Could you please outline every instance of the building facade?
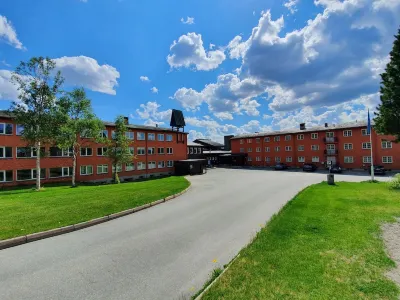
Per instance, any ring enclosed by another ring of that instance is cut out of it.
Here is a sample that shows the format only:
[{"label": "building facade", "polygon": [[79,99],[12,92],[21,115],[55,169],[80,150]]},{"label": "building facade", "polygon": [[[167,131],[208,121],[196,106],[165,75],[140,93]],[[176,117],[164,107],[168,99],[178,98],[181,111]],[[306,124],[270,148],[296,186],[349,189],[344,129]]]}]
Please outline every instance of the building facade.
[{"label": "building facade", "polygon": [[[127,136],[131,140],[130,149],[134,157],[131,163],[119,166],[117,171],[121,180],[132,180],[162,175],[174,174],[174,161],[187,159],[187,133],[172,131],[171,129],[127,124],[128,130]],[[36,151],[28,146],[26,142],[21,139],[21,132],[23,128],[17,124],[3,112],[0,116],[0,186],[7,186],[29,184],[34,184],[36,177]],[[105,150],[104,145],[99,144],[90,139],[82,139],[82,147],[77,159],[76,180],[82,182],[111,181],[113,169],[110,160],[104,156]],[[43,183],[65,181],[70,181],[72,173],[72,152],[68,149],[60,149],[51,145],[47,145],[41,149],[45,156],[41,160],[42,175]],[[105,126],[102,135],[107,138],[112,138],[114,127],[113,123],[104,122]]]},{"label": "building facade", "polygon": [[[252,166],[266,167],[275,165],[278,163],[285,163],[291,167],[302,167],[304,163],[314,163],[320,168],[328,167],[329,164],[338,164],[347,169],[367,169],[371,163],[371,148],[370,137],[367,133],[367,126],[366,122],[356,122],[347,124],[333,125],[327,125],[318,127],[306,128],[305,124],[301,124],[299,129],[242,135],[231,138],[232,153],[243,153],[247,154],[247,159],[246,164]],[[400,170],[400,144],[393,143],[394,137],[391,136],[379,135],[372,128],[372,139],[374,164],[383,166],[389,170]]]}]

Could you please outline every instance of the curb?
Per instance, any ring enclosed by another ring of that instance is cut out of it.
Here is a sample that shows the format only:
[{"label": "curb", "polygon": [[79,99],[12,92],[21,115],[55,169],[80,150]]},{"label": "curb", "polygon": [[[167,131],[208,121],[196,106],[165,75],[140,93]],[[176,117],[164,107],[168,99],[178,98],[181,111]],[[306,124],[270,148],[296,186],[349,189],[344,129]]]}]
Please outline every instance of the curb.
[{"label": "curb", "polygon": [[132,214],[163,203],[173,199],[187,192],[190,188],[190,186],[181,192],[153,202],[140,206],[109,215],[84,222],[76,224],[41,232],[29,234],[27,235],[4,240],[0,240],[0,250],[43,239],[48,238],[82,229],[113,220],[118,218]]}]

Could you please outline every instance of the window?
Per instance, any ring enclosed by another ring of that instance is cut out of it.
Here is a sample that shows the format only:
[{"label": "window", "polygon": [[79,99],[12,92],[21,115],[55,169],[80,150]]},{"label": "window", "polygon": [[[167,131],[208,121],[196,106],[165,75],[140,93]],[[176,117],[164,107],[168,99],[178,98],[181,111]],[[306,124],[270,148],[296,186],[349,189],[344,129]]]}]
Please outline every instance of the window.
[{"label": "window", "polygon": [[260,143],[260,138],[256,138],[256,143]]},{"label": "window", "polygon": [[252,148],[248,148],[248,152],[252,152]]},{"label": "window", "polygon": [[169,147],[168,149],[167,147],[167,154],[173,154],[173,148]]},{"label": "window", "polygon": [[280,161],[281,163],[281,158],[279,157],[275,157],[275,162],[279,163]]},{"label": "window", "polygon": [[[35,148],[31,147],[17,147],[16,154],[17,154],[17,158],[32,158],[37,157],[37,152]],[[41,147],[41,153],[42,155],[45,151],[45,148],[43,147]]]},{"label": "window", "polygon": [[141,132],[137,132],[137,140],[145,140],[145,133]]},{"label": "window", "polygon": [[274,139],[274,141],[278,142],[279,140],[280,142],[280,136],[275,136]]},{"label": "window", "polygon": [[285,151],[292,151],[292,147],[290,146],[286,146],[285,149]]},{"label": "window", "polygon": [[240,148],[240,152],[242,153],[246,152],[244,150],[244,148]]},{"label": "window", "polygon": [[125,135],[128,140],[134,140],[134,132],[128,131],[124,133],[126,134]]},{"label": "window", "polygon": [[344,163],[354,163],[354,157],[352,156],[345,156],[344,159]]},{"label": "window", "polygon": [[11,135],[13,132],[13,124],[7,123],[0,123],[0,135]]},{"label": "window", "polygon": [[276,152],[279,152],[280,151],[280,147],[278,146],[276,146],[275,149]]},{"label": "window", "polygon": [[304,134],[298,134],[297,136],[297,140],[304,140]]},{"label": "window", "polygon": [[252,143],[252,139],[247,139],[247,143]]},{"label": "window", "polygon": [[327,146],[327,150],[335,150],[335,144],[327,144],[326,148]]},{"label": "window", "polygon": [[49,176],[50,178],[54,178],[67,177],[72,176],[72,167],[61,167],[57,168],[51,168],[49,169],[50,173]]},{"label": "window", "polygon": [[117,173],[122,172],[122,164],[115,164],[117,165],[113,165],[112,167],[112,171],[114,174],[114,170],[115,168]]},{"label": "window", "polygon": [[108,130],[102,130],[99,134],[100,138],[108,138]]},{"label": "window", "polygon": [[[36,178],[36,169],[26,169],[24,170],[17,170],[17,181],[31,180],[35,180]],[[41,168],[40,175],[41,179],[45,179],[45,175],[46,170],[43,168],[42,170]]]},{"label": "window", "polygon": [[318,139],[318,133],[312,133],[311,135],[311,139]]},{"label": "window", "polygon": [[165,149],[161,147],[161,148],[156,149],[159,151],[157,151],[159,155],[161,155],[165,154]]},{"label": "window", "polygon": [[261,152],[261,147],[257,147],[256,150],[256,152]]},{"label": "window", "polygon": [[126,163],[125,166],[125,171],[133,171],[135,170],[135,166],[134,163],[130,162],[132,163]]},{"label": "window", "polygon": [[153,133],[148,133],[148,140],[151,141],[155,141],[155,134]]},{"label": "window", "polygon": [[264,140],[264,142],[270,142],[270,137],[265,137]]},{"label": "window", "polygon": [[345,143],[344,146],[344,150],[352,150],[353,148],[353,144],[351,143]]},{"label": "window", "polygon": [[87,165],[89,166],[81,166],[80,169],[80,175],[84,175],[84,176],[88,175],[92,175],[93,173],[93,166]]},{"label": "window", "polygon": [[329,138],[333,138],[334,136],[334,132],[326,132],[326,137]]},{"label": "window", "polygon": [[16,135],[20,135],[19,136],[23,134],[24,126],[19,124],[17,124],[16,127]]},{"label": "window", "polygon": [[0,182],[12,182],[13,180],[13,171],[11,170],[0,170]]},{"label": "window", "polygon": [[367,129],[362,129],[362,136],[368,136],[371,134],[368,134]]},{"label": "window", "polygon": [[130,155],[134,155],[134,147],[128,147],[128,152]]},{"label": "window", "polygon": [[170,142],[174,140],[173,139],[172,135],[168,134],[166,136],[166,141]]},{"label": "window", "polygon": [[291,139],[291,135],[286,135],[285,137],[285,141],[290,141]]},{"label": "window", "polygon": [[389,164],[393,163],[393,157],[391,156],[383,156],[382,159],[382,163]]},{"label": "window", "polygon": [[148,169],[155,169],[156,167],[156,162],[155,161],[151,161],[149,162],[148,163]]},{"label": "window", "polygon": [[92,156],[92,148],[81,148],[81,156]]},{"label": "window", "polygon": [[259,162],[261,161],[261,157],[256,157],[256,161]]},{"label": "window", "polygon": [[312,162],[317,163],[319,162],[319,157],[317,156],[313,156],[312,158]]},{"label": "window", "polygon": [[304,145],[299,145],[298,147],[298,151],[304,151]]},{"label": "window", "polygon": [[197,154],[197,148],[193,148],[194,152],[194,154]]},{"label": "window", "polygon": [[371,149],[371,143],[369,142],[366,142],[362,143],[362,149]]},{"label": "window", "polygon": [[137,150],[137,155],[145,155],[145,148],[143,147],[138,147]]},{"label": "window", "polygon": [[271,162],[271,158],[270,157],[266,157],[265,160],[267,162]]},{"label": "window", "polygon": [[240,144],[244,144],[244,140],[242,139],[240,139]]},{"label": "window", "polygon": [[144,162],[138,162],[137,165],[137,169],[140,170],[145,170],[146,168],[146,163]]},{"label": "window", "polygon": [[248,157],[247,161],[248,159],[248,162],[252,162],[252,157]]},{"label": "window", "polygon": [[383,149],[387,149],[392,148],[392,142],[388,141],[383,141],[381,142],[382,148]]},{"label": "window", "polygon": [[298,162],[304,163],[305,161],[305,157],[301,156],[298,157]]},{"label": "window", "polygon": [[351,137],[352,135],[352,130],[344,130],[343,132],[343,136],[346,137]]},{"label": "window", "polygon": [[194,150],[193,152],[193,147],[190,147],[190,154],[193,154]]},{"label": "window", "polygon": [[63,149],[56,147],[50,147],[49,150],[49,156],[52,157],[68,157],[73,155],[72,150],[72,148],[67,149]]},{"label": "window", "polygon": [[3,158],[12,158],[12,147],[0,147],[0,159]]},{"label": "window", "polygon": [[372,159],[371,161],[371,156],[364,156],[363,159],[363,163],[371,163]]},{"label": "window", "polygon": [[311,148],[312,151],[318,151],[319,149],[319,145],[312,145]]},{"label": "window", "polygon": [[106,164],[101,164],[103,165],[98,165],[97,168],[97,174],[107,174],[108,172],[108,165]]},{"label": "window", "polygon": [[290,163],[291,161],[292,163],[292,157],[286,157],[286,162]]},{"label": "window", "polygon": [[157,140],[160,141],[164,141],[164,136],[165,138],[164,134],[157,134]]},{"label": "window", "polygon": [[173,167],[173,161],[167,161],[167,167]]},{"label": "window", "polygon": [[200,146],[198,149],[198,154],[202,154],[202,148]]},{"label": "window", "polygon": [[165,168],[165,161],[159,161],[158,164],[158,168]]},{"label": "window", "polygon": [[155,148],[153,147],[149,147],[147,152],[149,156],[150,155],[154,155],[155,153]]}]

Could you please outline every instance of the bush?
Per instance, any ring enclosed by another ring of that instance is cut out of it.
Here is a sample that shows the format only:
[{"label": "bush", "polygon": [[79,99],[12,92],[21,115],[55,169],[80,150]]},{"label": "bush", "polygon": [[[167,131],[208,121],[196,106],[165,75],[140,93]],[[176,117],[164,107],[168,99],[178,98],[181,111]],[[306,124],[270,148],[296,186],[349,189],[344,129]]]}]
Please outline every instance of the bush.
[{"label": "bush", "polygon": [[400,190],[400,173],[398,174],[396,174],[393,178],[388,184],[390,189],[396,189]]}]

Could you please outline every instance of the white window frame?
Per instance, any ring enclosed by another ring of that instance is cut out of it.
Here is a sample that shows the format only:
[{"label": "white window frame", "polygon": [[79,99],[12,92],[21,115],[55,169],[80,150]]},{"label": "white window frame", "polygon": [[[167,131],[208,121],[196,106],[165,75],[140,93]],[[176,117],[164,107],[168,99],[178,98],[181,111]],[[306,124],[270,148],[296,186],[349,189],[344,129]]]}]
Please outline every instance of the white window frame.
[{"label": "white window frame", "polygon": [[311,150],[314,151],[319,151],[320,147],[319,149],[319,145],[311,145]]},{"label": "white window frame", "polygon": [[291,135],[285,135],[285,141],[290,141],[291,139]]},{"label": "white window frame", "polygon": [[129,131],[125,132],[125,135],[128,140],[134,140],[134,135],[136,134],[132,131]]},{"label": "white window frame", "polygon": [[22,132],[24,130],[24,126],[20,124],[16,124],[16,134],[17,136],[21,136],[23,134],[19,133],[19,128],[22,127]]},{"label": "white window frame", "polygon": [[[91,165],[82,165],[84,166],[80,166],[80,175],[82,176],[86,176],[93,175],[93,166]],[[85,172],[84,173],[86,174],[83,174],[82,172],[82,168],[86,169],[85,170]],[[88,172],[88,168],[90,167],[91,169],[91,173]]]},{"label": "white window frame", "polygon": [[265,160],[267,162],[271,162],[271,157],[266,157]]},{"label": "white window frame", "polygon": [[101,132],[99,134],[100,138],[108,138],[108,130],[101,130]]},{"label": "white window frame", "polygon": [[299,156],[298,159],[299,164],[300,163],[304,163],[305,161],[305,157],[303,156]]},{"label": "white window frame", "polygon": [[[2,157],[0,157],[0,159],[9,159],[13,158],[13,152],[12,147],[5,146],[1,146],[0,148],[4,150],[3,151],[4,156]],[[11,157],[6,157],[6,148],[11,148]]]},{"label": "white window frame", "polygon": [[240,144],[244,144],[244,140],[242,139],[240,139]]},{"label": "white window frame", "polygon": [[366,164],[370,164],[372,161],[371,156],[363,156],[363,163]]},{"label": "white window frame", "polygon": [[304,134],[298,134],[297,136],[297,140],[304,140]]},{"label": "white window frame", "polygon": [[256,138],[256,143],[260,143],[261,141],[261,139],[260,138]]},{"label": "white window frame", "polygon": [[346,137],[352,137],[352,130],[343,130],[343,136]]},{"label": "white window frame", "polygon": [[391,156],[382,156],[382,163],[385,164],[392,164],[393,162],[393,157]]},{"label": "white window frame", "polygon": [[[25,181],[36,180],[36,168],[32,169],[30,169],[31,173],[31,178],[27,179],[19,180],[18,179],[16,180],[19,181]],[[41,174],[43,177],[41,177],[41,179],[45,179],[46,177],[46,170],[45,168],[41,168]],[[18,171],[26,170],[30,170],[28,169],[19,169],[21,170],[16,170],[16,178],[17,178],[18,178]],[[43,176],[42,174],[44,174],[44,176]],[[42,172],[43,171],[45,172]]]},{"label": "white window frame", "polygon": [[166,137],[166,141],[168,142],[172,142],[173,140],[173,138],[171,134],[167,134]]},{"label": "white window frame", "polygon": [[[97,174],[108,174],[108,168],[109,168],[108,164],[100,164],[102,165],[97,165],[96,172],[97,170]],[[100,171],[98,170],[101,169]],[[105,169],[107,170],[104,170]]]},{"label": "white window frame", "polygon": [[265,152],[270,152],[270,147],[265,147]]},{"label": "white window frame", "polygon": [[11,181],[7,181],[6,178],[6,173],[7,171],[11,171],[12,173],[12,177],[13,177],[14,177],[14,171],[12,170],[0,170],[0,174],[2,174],[2,175],[4,179],[5,180],[0,180],[0,183],[11,182],[13,182],[13,178]]},{"label": "white window frame", "polygon": [[134,154],[134,147],[128,147],[128,150],[129,154],[133,156]]},{"label": "white window frame", "polygon": [[157,163],[154,161],[149,161],[148,163],[148,167],[149,171],[151,169],[156,169],[157,167]]},{"label": "white window frame", "polygon": [[146,170],[146,163],[144,162],[138,162],[137,165],[137,170]]},{"label": "white window frame", "polygon": [[298,151],[304,151],[304,145],[298,145]]},{"label": "white window frame", "polygon": [[368,136],[371,134],[368,134],[368,130],[366,129],[361,129],[362,136]]},{"label": "white window frame", "polygon": [[137,155],[146,155],[146,148],[144,147],[137,147]]},{"label": "white window frame", "polygon": [[353,150],[353,144],[351,143],[345,143],[344,146],[344,150]]},{"label": "white window frame", "polygon": [[[159,161],[157,165],[157,167],[161,169],[164,168],[165,168],[165,161]],[[161,167],[160,165],[161,163]]]},{"label": "white window frame", "polygon": [[252,148],[249,147],[247,152],[250,152],[248,153],[252,152]]},{"label": "white window frame", "polygon": [[257,162],[261,162],[261,157],[257,156],[256,159]]},{"label": "white window frame", "polygon": [[313,156],[312,158],[312,162],[315,163],[319,163],[320,161],[319,157],[317,156]]},{"label": "white window frame", "polygon": [[167,162],[167,166],[168,168],[172,168],[174,164],[174,161],[170,160],[168,161]]},{"label": "white window frame", "polygon": [[[157,150],[157,154],[160,155],[164,155],[165,153],[165,148],[163,147],[158,147]],[[160,150],[160,149],[162,149],[161,153]]]},{"label": "white window frame", "polygon": [[[15,157],[18,159],[23,159],[36,158],[37,156],[37,150],[33,147],[17,147],[15,148],[16,152]],[[23,148],[27,149],[30,148],[30,150],[31,156],[29,157],[18,157],[18,150],[19,148]],[[42,146],[41,148],[43,148]]]},{"label": "white window frame", "polygon": [[327,144],[326,146],[327,150],[336,150],[336,148],[335,144]]},{"label": "white window frame", "polygon": [[326,132],[326,137],[329,138],[334,138],[335,136],[334,137],[334,132]]},{"label": "white window frame", "polygon": [[276,163],[280,163],[281,161],[281,157],[275,157],[275,161]]},{"label": "white window frame", "polygon": [[318,139],[318,133],[311,133],[311,139],[315,139],[313,140]]},{"label": "white window frame", "polygon": [[[80,150],[80,156],[83,157],[89,157],[93,156],[93,148],[89,147],[81,147]],[[88,150],[86,149],[91,149],[92,154],[90,155],[87,154]],[[82,155],[82,150],[85,149],[85,155]]]},{"label": "white window frame", "polygon": [[354,157],[352,156],[345,156],[344,159],[344,163],[347,164],[354,163]]},{"label": "white window frame", "polygon": [[382,149],[392,149],[392,142],[390,141],[381,141],[381,145]]},{"label": "white window frame", "polygon": [[172,155],[173,153],[173,148],[171,147],[167,147],[167,155]]},{"label": "white window frame", "polygon": [[137,135],[137,139],[138,141],[142,141],[146,140],[146,134],[143,132],[137,132],[136,137]]},{"label": "white window frame", "polygon": [[252,139],[247,139],[247,143],[252,143]]},{"label": "white window frame", "polygon": [[285,146],[285,151],[292,151],[292,147],[290,146]]},{"label": "white window frame", "polygon": [[135,169],[135,164],[132,162],[128,163],[126,163],[125,166],[125,171],[129,172],[130,171],[134,171]]},{"label": "white window frame", "polygon": [[156,154],[155,151],[155,147],[148,147],[147,150],[147,154],[150,155],[155,155]]},{"label": "white window frame", "polygon": [[[3,130],[4,131],[0,132],[0,135],[13,135],[14,127],[12,123],[6,123],[2,122],[1,124],[0,122],[0,125],[3,125]],[[7,134],[6,131],[6,129],[7,125],[11,125],[12,131],[11,129],[11,134]]]},{"label": "white window frame", "polygon": [[163,134],[159,134],[161,133],[157,134],[157,140],[160,141],[164,141],[165,139],[165,135]]},{"label": "white window frame", "polygon": [[[100,157],[104,157],[106,152],[107,152],[107,147],[98,147],[96,153],[96,155]],[[103,154],[99,155],[99,149],[101,149],[101,153]]]},{"label": "white window frame", "polygon": [[273,149],[275,149],[275,152],[279,152],[280,150],[280,146],[277,146]]},{"label": "white window frame", "polygon": [[270,142],[270,137],[265,137],[264,140],[264,142]]},{"label": "white window frame", "polygon": [[148,141],[155,141],[156,139],[155,133],[148,133],[147,136]]},{"label": "white window frame", "polygon": [[256,152],[261,152],[261,147],[257,147],[256,150]]},{"label": "white window frame", "polygon": [[275,142],[279,142],[280,140],[280,136],[275,136],[274,139]]},{"label": "white window frame", "polygon": [[371,142],[363,142],[362,145],[362,149],[365,150],[370,150],[371,148]]},{"label": "white window frame", "polygon": [[290,156],[288,157],[286,157],[286,161],[287,163],[291,163],[292,161],[292,157]]}]

